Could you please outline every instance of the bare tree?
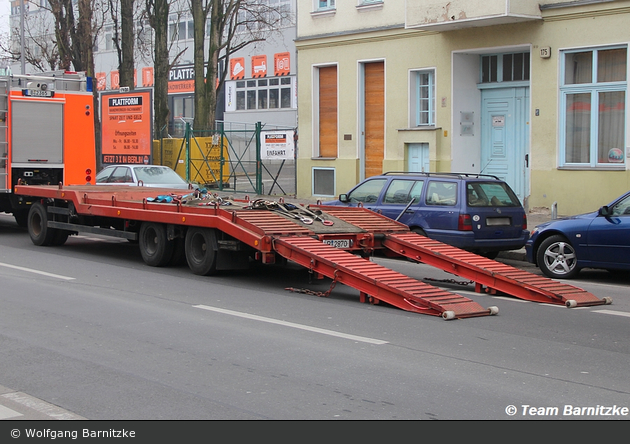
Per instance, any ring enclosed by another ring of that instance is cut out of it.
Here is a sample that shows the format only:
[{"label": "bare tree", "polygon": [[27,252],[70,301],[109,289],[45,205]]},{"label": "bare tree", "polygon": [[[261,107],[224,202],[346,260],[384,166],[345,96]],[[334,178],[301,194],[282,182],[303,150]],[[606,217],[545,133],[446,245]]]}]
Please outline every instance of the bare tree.
[{"label": "bare tree", "polygon": [[154,130],[156,138],[160,138],[163,128],[167,126],[169,113],[168,104],[168,75],[170,68],[168,42],[168,21],[170,5],[169,0],[145,0],[146,4],[146,13],[151,27],[153,28],[155,36],[154,41]]},{"label": "bare tree", "polygon": [[[278,31],[282,23],[289,19],[289,12],[281,7],[271,6],[268,2],[257,0],[190,0],[194,26],[194,50],[193,54],[195,75],[195,113],[193,125],[195,129],[212,129],[214,125],[217,101],[217,91],[221,89],[225,80],[227,69],[219,70],[219,65],[229,66],[230,56],[240,49],[256,42],[263,41],[271,34]],[[204,74],[204,64],[205,58],[204,45],[207,36],[207,69]],[[209,35],[205,35],[206,24],[209,17]]]},{"label": "bare tree", "polygon": [[119,82],[120,86],[128,87],[133,90],[135,88],[134,75],[134,70],[135,66],[134,59],[134,54],[135,30],[134,24],[136,16],[136,12],[134,6],[134,0],[109,0],[109,6],[110,14],[113,25],[113,35],[112,40],[117,52],[118,60]]}]

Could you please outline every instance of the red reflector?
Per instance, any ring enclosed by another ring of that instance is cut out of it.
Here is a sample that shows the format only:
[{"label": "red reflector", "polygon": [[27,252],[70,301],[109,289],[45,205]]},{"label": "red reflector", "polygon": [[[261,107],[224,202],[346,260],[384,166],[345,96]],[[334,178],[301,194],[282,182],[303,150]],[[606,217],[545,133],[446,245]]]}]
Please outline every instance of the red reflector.
[{"label": "red reflector", "polygon": [[92,179],[91,176],[86,176],[86,182],[89,182],[87,183],[91,182]]},{"label": "red reflector", "polygon": [[472,220],[470,215],[468,214],[460,214],[458,220],[458,230],[461,231],[472,231]]},{"label": "red reflector", "polygon": [[91,169],[89,167],[87,170],[86,168],[85,174],[87,175],[91,175],[92,173]]}]

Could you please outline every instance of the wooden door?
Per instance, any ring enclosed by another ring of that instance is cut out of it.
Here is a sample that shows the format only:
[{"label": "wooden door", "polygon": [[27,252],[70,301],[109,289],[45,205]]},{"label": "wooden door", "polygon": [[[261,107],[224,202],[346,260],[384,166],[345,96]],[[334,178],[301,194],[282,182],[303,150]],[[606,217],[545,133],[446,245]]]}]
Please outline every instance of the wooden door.
[{"label": "wooden door", "polygon": [[337,117],[338,113],[337,106],[337,66],[319,68],[319,157],[336,158],[338,147],[338,138]]},{"label": "wooden door", "polygon": [[365,159],[365,178],[383,173],[384,145],[384,116],[385,112],[384,101],[384,62],[364,63],[365,112],[364,133]]}]

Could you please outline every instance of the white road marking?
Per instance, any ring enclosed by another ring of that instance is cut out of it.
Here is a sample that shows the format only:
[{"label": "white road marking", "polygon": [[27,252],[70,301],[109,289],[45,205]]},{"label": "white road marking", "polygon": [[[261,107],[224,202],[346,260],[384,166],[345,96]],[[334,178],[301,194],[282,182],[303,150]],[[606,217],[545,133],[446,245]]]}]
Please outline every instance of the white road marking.
[{"label": "white road marking", "polygon": [[46,272],[41,271],[23,267],[13,265],[4,263],[0,263],[0,266],[27,272],[46,276],[60,279],[65,280],[73,280],[76,278],[72,277],[64,276]]},{"label": "white road marking", "polygon": [[31,409],[55,419],[62,420],[81,420],[85,418],[74,414],[54,405],[33,397],[21,392],[13,392],[2,395],[2,397],[22,405],[30,409]]},{"label": "white road marking", "polygon": [[519,302],[532,302],[530,301],[524,300],[513,297],[499,296],[492,296],[493,299],[506,300],[506,301]]},{"label": "white road marking", "polygon": [[626,317],[630,317],[630,313],[611,310],[593,310],[594,313],[599,313],[613,315]]},{"label": "white road marking", "polygon": [[0,405],[0,420],[3,420],[17,417],[22,416],[24,415],[7,407]]},{"label": "white road marking", "polygon": [[194,307],[206,310],[258,321],[299,329],[312,332],[319,333],[360,342],[370,343],[376,345],[383,345],[388,343],[387,341],[341,333],[339,332],[288,322],[260,316],[229,310],[203,305],[195,305]]}]

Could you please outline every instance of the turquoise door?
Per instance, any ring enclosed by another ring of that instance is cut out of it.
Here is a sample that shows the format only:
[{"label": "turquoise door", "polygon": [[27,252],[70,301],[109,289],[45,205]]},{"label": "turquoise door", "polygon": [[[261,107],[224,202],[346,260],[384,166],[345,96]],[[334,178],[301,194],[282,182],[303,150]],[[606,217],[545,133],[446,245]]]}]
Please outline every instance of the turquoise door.
[{"label": "turquoise door", "polygon": [[407,145],[407,171],[412,172],[429,172],[429,147],[427,143],[412,143]]},{"label": "turquoise door", "polygon": [[529,135],[528,121],[529,111],[529,87],[524,87],[483,89],[482,93],[481,152],[481,173],[495,175],[508,183],[523,203],[528,191]]}]

